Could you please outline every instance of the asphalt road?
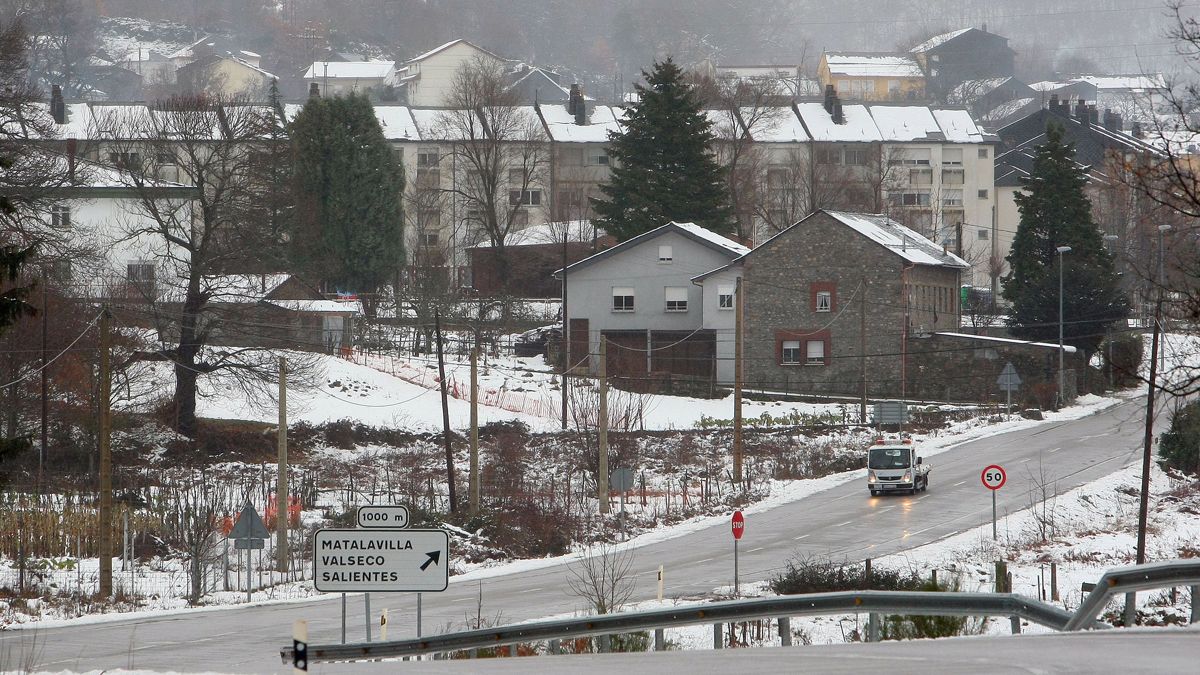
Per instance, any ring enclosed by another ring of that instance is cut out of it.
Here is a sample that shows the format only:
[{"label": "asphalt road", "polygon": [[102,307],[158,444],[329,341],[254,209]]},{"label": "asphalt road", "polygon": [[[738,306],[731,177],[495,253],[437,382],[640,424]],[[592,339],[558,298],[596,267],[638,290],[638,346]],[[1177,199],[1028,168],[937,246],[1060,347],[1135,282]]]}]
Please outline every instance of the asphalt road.
[{"label": "asphalt road", "polygon": [[[746,534],[741,542],[741,581],[768,579],[794,554],[859,560],[914,548],[990,521],[991,497],[978,481],[982,467],[997,462],[1008,469],[1009,483],[997,496],[1000,514],[1028,508],[1033,477],[1043,475],[1057,494],[1113,472],[1138,459],[1143,434],[1140,399],[1076,421],[1052,423],[969,442],[928,459],[933,466],[929,491],[915,496],[869,497],[864,478],[747,518]],[[277,649],[289,639],[292,620],[308,619],[311,643],[336,642],[340,636],[340,605],[336,598],[321,601],[187,613],[82,626],[0,632],[0,670],[13,667],[16,656],[33,651],[37,667],[47,670],[131,668],[180,671],[283,672]],[[460,627],[475,614],[481,589],[483,617],[508,623],[582,610],[582,602],[569,592],[564,564],[472,582],[452,583],[447,592],[423,596],[423,625],[426,635]],[[652,599],[656,594],[658,565],[666,567],[665,597],[703,596],[717,586],[732,584],[732,546],[728,523],[722,524],[636,550],[637,582],[633,600]],[[389,611],[389,637],[415,636],[415,598],[410,594],[372,594],[372,609],[376,616],[386,606]],[[364,628],[361,596],[350,596],[349,640],[361,640]]]}]

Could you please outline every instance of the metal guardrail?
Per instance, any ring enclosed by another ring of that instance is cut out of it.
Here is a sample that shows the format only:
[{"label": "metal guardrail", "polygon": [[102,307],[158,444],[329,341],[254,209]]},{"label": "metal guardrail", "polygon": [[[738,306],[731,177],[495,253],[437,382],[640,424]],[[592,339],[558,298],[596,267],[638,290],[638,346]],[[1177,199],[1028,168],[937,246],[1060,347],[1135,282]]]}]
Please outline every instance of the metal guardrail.
[{"label": "metal guardrail", "polygon": [[[991,594],[952,592],[863,591],[812,594],[728,601],[666,609],[592,616],[519,624],[398,641],[307,646],[309,662],[390,658],[501,646],[540,640],[560,640],[700,624],[734,622],[761,618],[835,614],[844,612],[897,613],[913,615],[1014,616],[1061,631],[1072,616],[1065,610],[1014,594]],[[285,662],[290,662],[292,649],[288,646],[280,651]]]},{"label": "metal guardrail", "polygon": [[1200,559],[1185,559],[1110,569],[1105,573],[1068,622],[1063,630],[1072,631],[1081,630],[1094,621],[1112,595],[1166,587],[1188,585],[1192,586],[1192,622],[1196,621],[1200,615],[1197,611],[1200,586]]},{"label": "metal guardrail", "polygon": [[[350,661],[400,657],[504,646],[525,642],[581,638],[701,624],[715,624],[777,617],[784,626],[788,617],[829,615],[851,612],[943,616],[1008,616],[1014,618],[1014,633],[1019,631],[1019,618],[1060,631],[1076,631],[1086,628],[1112,628],[1095,618],[1113,594],[1191,584],[1193,593],[1192,622],[1200,621],[1200,559],[1171,561],[1109,570],[1075,612],[1016,594],[953,592],[883,591],[836,592],[726,601],[707,604],[518,624],[398,641],[307,646],[309,662]],[[285,663],[291,661],[292,649],[289,645],[279,652]]]}]

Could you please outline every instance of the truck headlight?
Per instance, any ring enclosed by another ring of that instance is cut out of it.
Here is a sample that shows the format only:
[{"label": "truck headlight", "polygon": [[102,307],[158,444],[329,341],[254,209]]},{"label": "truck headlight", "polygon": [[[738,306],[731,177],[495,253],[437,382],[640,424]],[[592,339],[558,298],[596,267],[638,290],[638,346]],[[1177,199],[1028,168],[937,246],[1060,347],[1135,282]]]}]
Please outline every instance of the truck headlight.
[{"label": "truck headlight", "polygon": [[903,481],[906,482],[911,482],[912,480],[912,475],[910,471],[906,471],[904,475]]},{"label": "truck headlight", "polygon": [[869,470],[868,474],[868,478],[869,482],[878,482],[877,479],[875,472],[873,470]]}]

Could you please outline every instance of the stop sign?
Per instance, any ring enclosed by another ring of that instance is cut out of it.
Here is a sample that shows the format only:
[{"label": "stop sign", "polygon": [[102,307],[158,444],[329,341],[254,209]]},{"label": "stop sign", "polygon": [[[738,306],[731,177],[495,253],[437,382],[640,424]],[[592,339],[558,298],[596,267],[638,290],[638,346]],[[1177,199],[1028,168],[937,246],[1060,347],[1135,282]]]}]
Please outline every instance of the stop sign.
[{"label": "stop sign", "polygon": [[745,520],[741,511],[734,511],[731,521],[732,533],[735,540],[740,540],[744,532],[745,526]]}]

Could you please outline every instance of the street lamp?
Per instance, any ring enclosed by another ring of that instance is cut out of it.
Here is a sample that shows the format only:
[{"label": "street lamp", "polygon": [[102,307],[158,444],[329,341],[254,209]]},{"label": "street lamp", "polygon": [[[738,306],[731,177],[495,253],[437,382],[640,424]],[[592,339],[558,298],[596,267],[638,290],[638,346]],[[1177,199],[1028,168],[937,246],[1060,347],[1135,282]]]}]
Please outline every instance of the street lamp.
[{"label": "street lamp", "polygon": [[1063,300],[1063,270],[1064,266],[1063,255],[1072,250],[1070,246],[1058,246],[1056,250],[1059,260],[1059,344],[1058,392],[1060,406],[1064,401],[1064,350],[1063,327],[1064,323]]},{"label": "street lamp", "polygon": [[[1107,325],[1106,330],[1105,341],[1107,349],[1107,359],[1106,363],[1108,371],[1108,376],[1110,389],[1115,390],[1115,381],[1113,373],[1112,360],[1112,350],[1111,325]],[[1114,234],[1108,234],[1103,237],[1107,249],[1109,242],[1117,242],[1120,237]],[[1121,272],[1117,272],[1119,277]]]}]

